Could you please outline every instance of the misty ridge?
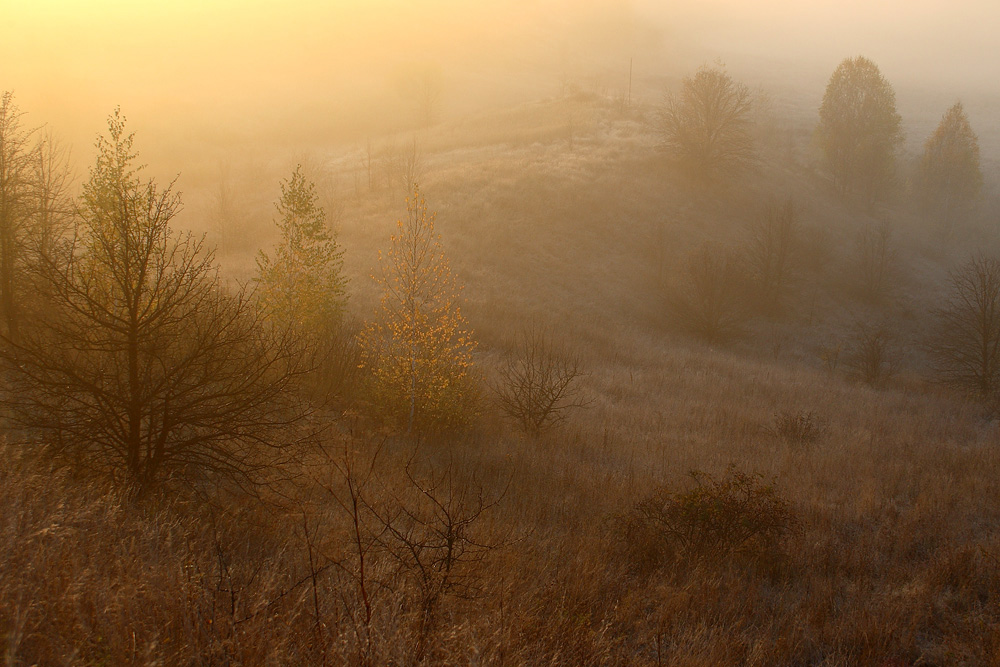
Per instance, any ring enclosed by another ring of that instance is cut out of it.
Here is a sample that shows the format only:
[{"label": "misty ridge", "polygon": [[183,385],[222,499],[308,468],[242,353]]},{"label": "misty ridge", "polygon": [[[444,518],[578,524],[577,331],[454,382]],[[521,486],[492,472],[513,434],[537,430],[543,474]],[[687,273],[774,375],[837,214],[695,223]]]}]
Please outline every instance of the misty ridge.
[{"label": "misty ridge", "polygon": [[0,47],[0,499],[0,651],[5,665],[1000,665],[1000,128],[990,50],[1000,10],[932,3],[691,3],[517,0],[503,7],[446,0],[411,6],[396,2],[135,6],[100,0],[85,11],[50,1],[2,9],[14,30]]}]

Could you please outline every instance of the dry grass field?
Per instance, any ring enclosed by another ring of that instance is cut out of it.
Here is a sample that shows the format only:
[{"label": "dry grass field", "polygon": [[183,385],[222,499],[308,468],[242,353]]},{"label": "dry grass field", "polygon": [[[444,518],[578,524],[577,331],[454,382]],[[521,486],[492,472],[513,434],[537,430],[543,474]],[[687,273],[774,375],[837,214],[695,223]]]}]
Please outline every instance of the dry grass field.
[{"label": "dry grass field", "polygon": [[[21,448],[5,447],[0,468],[0,654],[5,665],[824,665],[1000,665],[1000,426],[979,403],[936,381],[925,344],[950,271],[974,251],[1000,250],[991,191],[969,225],[943,244],[901,194],[878,211],[855,210],[838,200],[818,166],[807,116],[782,99],[767,112],[760,169],[725,184],[699,185],[663,164],[655,104],[626,106],[613,96],[578,92],[397,136],[272,161],[248,159],[202,170],[185,192],[185,226],[208,233],[225,276],[252,279],[255,253],[278,238],[271,222],[278,181],[303,161],[344,246],[352,318],[369,318],[379,295],[370,277],[400,215],[408,181],[419,182],[463,291],[463,310],[479,342],[480,414],[466,432],[416,441],[382,429],[363,404],[341,405],[314,417],[327,425],[322,446],[299,452],[297,466],[252,499],[206,485],[198,494],[169,490],[137,507],[96,482],[77,480]],[[672,316],[667,297],[684,281],[688,257],[702,246],[742,249],[768,201],[794,199],[801,223],[798,269],[782,315],[750,319],[741,338],[711,345],[687,334]],[[579,358],[586,406],[568,413],[565,422],[537,436],[522,435],[499,410],[490,386],[515,334],[532,322],[544,327]],[[852,359],[855,330],[864,323],[887,323],[893,334],[894,373],[872,386],[858,379]],[[862,230],[885,221],[892,228],[892,265],[887,289],[874,301],[858,294]]]}]

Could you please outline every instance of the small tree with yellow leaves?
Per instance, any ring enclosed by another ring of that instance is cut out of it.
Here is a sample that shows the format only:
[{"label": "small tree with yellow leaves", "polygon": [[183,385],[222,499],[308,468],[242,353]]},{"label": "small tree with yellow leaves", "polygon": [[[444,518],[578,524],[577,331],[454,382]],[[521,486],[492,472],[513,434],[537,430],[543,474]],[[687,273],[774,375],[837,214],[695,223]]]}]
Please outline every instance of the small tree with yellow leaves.
[{"label": "small tree with yellow leaves", "polygon": [[271,256],[261,250],[258,257],[258,294],[275,322],[292,325],[302,334],[312,337],[327,337],[341,321],[346,301],[346,279],[343,273],[343,252],[326,226],[324,209],[319,206],[314,184],[306,180],[299,164],[289,180],[282,180],[280,200],[274,204],[281,218],[276,222],[281,232],[281,240]]},{"label": "small tree with yellow leaves", "polygon": [[407,218],[397,221],[397,232],[391,236],[391,247],[386,255],[379,254],[380,270],[373,278],[384,290],[374,318],[361,333],[364,364],[371,373],[373,398],[385,415],[401,424],[405,422],[407,434],[417,430],[442,430],[459,426],[468,419],[474,393],[470,373],[475,344],[458,307],[460,288],[449,267],[434,227],[434,215],[429,213],[417,186],[407,201]]}]

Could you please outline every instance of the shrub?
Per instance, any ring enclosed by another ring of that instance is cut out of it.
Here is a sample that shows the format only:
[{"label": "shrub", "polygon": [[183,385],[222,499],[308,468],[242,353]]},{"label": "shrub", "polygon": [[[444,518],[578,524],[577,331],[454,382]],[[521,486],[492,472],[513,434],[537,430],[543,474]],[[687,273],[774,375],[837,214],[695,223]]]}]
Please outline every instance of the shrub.
[{"label": "shrub", "polygon": [[854,375],[869,385],[876,386],[886,381],[895,373],[897,365],[897,359],[895,347],[895,338],[891,331],[883,325],[867,324],[857,324],[852,340],[852,347],[849,363]]},{"label": "shrub", "polygon": [[731,466],[723,478],[717,479],[702,471],[689,472],[695,486],[684,492],[676,492],[662,485],[637,503],[619,519],[620,531],[628,556],[635,566],[647,572],[671,565],[678,567],[696,567],[700,565],[720,565],[728,562],[759,563],[773,562],[780,554],[782,539],[797,527],[798,522],[788,503],[771,484],[764,483],[762,475],[743,472]]},{"label": "shrub", "polygon": [[784,412],[775,415],[774,427],[771,432],[775,435],[793,444],[806,444],[814,442],[819,439],[824,430],[824,423],[812,411],[794,413]]}]

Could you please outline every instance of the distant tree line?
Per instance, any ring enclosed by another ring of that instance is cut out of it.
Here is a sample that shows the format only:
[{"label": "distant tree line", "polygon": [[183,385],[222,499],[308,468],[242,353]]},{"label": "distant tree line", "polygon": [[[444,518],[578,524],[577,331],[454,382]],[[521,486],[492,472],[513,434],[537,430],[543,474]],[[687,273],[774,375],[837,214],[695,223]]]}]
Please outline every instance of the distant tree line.
[{"label": "distant tree line", "polygon": [[[842,198],[871,207],[883,201],[899,183],[899,150],[904,138],[893,89],[874,62],[861,56],[844,60],[831,75],[820,106],[816,137],[827,173]],[[758,161],[753,132],[754,99],[747,86],[734,80],[723,67],[701,67],[692,77],[684,78],[679,91],[668,96],[661,113],[663,147],[668,157],[695,179],[713,181],[756,167]],[[978,142],[960,101],[945,113],[938,128],[926,142],[912,189],[927,213],[949,229],[973,209],[982,184]]]},{"label": "distant tree line", "polygon": [[[666,308],[674,324],[710,343],[725,343],[741,336],[752,317],[779,318],[787,311],[808,266],[799,211],[791,200],[768,203],[748,225],[747,237],[732,247],[709,242],[691,251],[666,296]],[[826,175],[838,195],[847,203],[873,213],[900,185],[899,151],[904,135],[892,88],[875,63],[864,57],[846,58],[831,75],[820,106],[815,137]],[[668,96],[662,112],[663,148],[672,162],[694,179],[710,184],[758,166],[752,131],[753,100],[746,86],[733,80],[723,67],[704,68],[681,82],[680,92]],[[930,313],[932,334],[926,337],[925,349],[939,377],[993,406],[1000,404],[1000,260],[978,254],[952,272],[947,299]],[[961,101],[947,110],[919,156],[911,183],[912,199],[945,239],[974,213],[983,184],[978,142]],[[847,281],[859,297],[872,305],[885,302],[897,277],[896,243],[891,225],[886,220],[861,225]],[[871,384],[881,383],[898,369],[897,340],[890,323],[860,321],[854,328],[844,360],[858,377]]]}]

